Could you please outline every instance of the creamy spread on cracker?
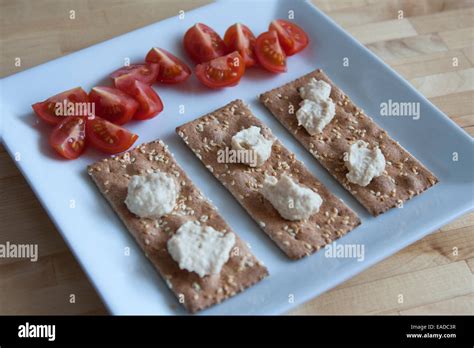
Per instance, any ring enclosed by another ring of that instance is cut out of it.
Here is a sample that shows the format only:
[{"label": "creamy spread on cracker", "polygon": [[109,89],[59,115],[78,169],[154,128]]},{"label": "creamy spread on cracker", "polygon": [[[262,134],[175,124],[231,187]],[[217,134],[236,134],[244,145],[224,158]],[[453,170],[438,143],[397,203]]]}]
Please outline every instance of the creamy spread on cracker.
[{"label": "creamy spread on cracker", "polygon": [[309,83],[299,89],[300,96],[303,100],[300,104],[300,108],[296,111],[296,116],[299,126],[303,126],[310,135],[314,135],[322,132],[326,125],[329,124],[335,115],[335,105],[330,96],[331,90],[331,86],[323,80],[317,80],[312,78]]},{"label": "creamy spread on cracker", "polygon": [[248,160],[244,163],[252,167],[261,167],[270,156],[272,150],[273,140],[269,140],[264,137],[261,133],[261,128],[256,126],[252,126],[236,133],[232,138],[231,142],[233,150],[240,151],[244,150],[252,152],[252,156],[244,156],[244,158],[248,158],[253,160]]},{"label": "creamy spread on cracker", "polygon": [[299,93],[302,99],[306,99],[311,100],[316,102],[321,99],[324,100],[330,98],[331,89],[331,85],[323,80],[317,80],[313,77],[307,84],[299,89]]},{"label": "creamy spread on cracker", "polygon": [[125,202],[128,209],[134,214],[143,218],[159,218],[164,215],[171,213],[175,206],[177,197],[179,193],[179,187],[174,178],[169,175],[162,172],[148,173],[144,175],[136,175],[132,176],[128,185],[128,190]]},{"label": "creamy spread on cracker", "polygon": [[196,222],[188,221],[180,226],[174,235],[167,241],[167,248],[171,256],[179,265],[180,269],[185,269],[190,272],[196,272],[201,278],[207,275],[220,273],[223,266],[228,260],[230,256],[230,252],[234,245],[236,240],[235,235],[230,232],[224,233],[216,230],[210,226],[202,226]]},{"label": "creamy spread on cracker", "polygon": [[386,164],[384,155],[378,147],[371,149],[368,148],[368,143],[362,140],[359,140],[351,145],[345,164],[349,171],[346,176],[349,182],[362,186],[366,186],[371,182],[373,178],[382,175],[385,169],[385,164]]},{"label": "creamy spread on cracker", "polygon": [[309,188],[296,183],[292,178],[285,174],[278,180],[276,177],[271,176],[267,176],[263,184],[262,193],[264,197],[268,200],[284,219],[293,221],[302,220],[306,220],[314,214],[318,212],[322,202],[320,195]]}]

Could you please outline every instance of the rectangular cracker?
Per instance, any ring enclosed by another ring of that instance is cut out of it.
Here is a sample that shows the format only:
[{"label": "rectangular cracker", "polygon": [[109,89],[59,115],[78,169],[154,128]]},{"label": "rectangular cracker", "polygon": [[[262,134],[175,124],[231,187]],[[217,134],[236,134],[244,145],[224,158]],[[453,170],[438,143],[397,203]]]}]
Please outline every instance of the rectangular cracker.
[{"label": "rectangular cracker", "polygon": [[[233,232],[214,207],[201,193],[176,162],[164,143],[158,140],[140,146],[119,156],[104,159],[88,166],[88,172],[100,191],[110,204],[169,287],[183,304],[187,310],[193,313],[218,303],[240,292],[261,280],[269,274],[266,268],[250,251],[248,247],[235,233],[236,243],[227,262],[223,267],[220,274],[201,278],[195,273],[180,269],[178,265],[171,257],[167,249],[167,241],[182,224],[188,221],[200,221],[201,224],[211,226],[218,231]],[[127,195],[128,184],[131,176],[154,171],[159,171],[175,176],[180,185],[180,194],[174,211],[158,220],[154,219],[140,218],[130,212],[124,202]]]},{"label": "rectangular cracker", "polygon": [[[213,174],[232,194],[235,198],[264,231],[290,259],[298,259],[311,254],[347,233],[360,224],[358,216],[339,199],[330,193],[306,168],[302,163],[273,136],[271,130],[255,117],[245,104],[240,100],[236,100],[217,110],[181,126],[176,129],[178,134],[202,162]],[[283,173],[289,173],[298,182],[316,191],[322,197],[323,202],[318,213],[314,214],[308,221],[289,221],[282,218],[274,207],[259,192],[266,174],[279,176]],[[231,138],[237,132],[252,125],[260,127],[265,138],[274,140],[271,157],[260,168],[252,168],[242,163],[219,163],[218,156],[218,151],[227,147],[231,150]]]},{"label": "rectangular cracker", "polygon": [[[259,99],[267,108],[287,129],[326,169],[342,185],[374,216],[381,214],[394,207],[401,207],[404,202],[426,190],[437,183],[438,179],[413,156],[395,141],[368,116],[349,99],[322,71],[318,69],[278,88],[262,94]],[[336,105],[336,113],[332,121],[326,126],[321,134],[310,136],[305,129],[297,124],[296,113],[302,100],[297,90],[308,83],[313,78],[327,82],[332,88],[330,97]],[[371,183],[365,187],[350,183],[346,178],[347,170],[343,161],[344,153],[349,151],[349,146],[357,140],[364,140],[372,146],[379,146],[386,159],[386,172],[382,175],[373,179]]]}]

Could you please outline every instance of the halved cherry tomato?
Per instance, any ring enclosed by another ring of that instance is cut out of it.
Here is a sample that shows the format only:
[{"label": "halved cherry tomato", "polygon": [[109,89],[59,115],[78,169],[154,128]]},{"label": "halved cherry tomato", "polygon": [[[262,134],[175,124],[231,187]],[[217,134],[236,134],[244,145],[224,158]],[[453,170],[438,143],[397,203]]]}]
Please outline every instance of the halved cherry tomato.
[{"label": "halved cherry tomato", "polygon": [[224,36],[224,41],[230,53],[237,50],[242,57],[244,61],[247,69],[257,63],[255,55],[254,56],[255,37],[248,27],[240,23],[236,23],[228,28]]},{"label": "halved cherry tomato", "polygon": [[203,63],[222,56],[226,54],[227,49],[223,40],[212,28],[202,23],[197,23],[186,32],[183,40],[185,49],[189,56],[197,63]]},{"label": "halved cherry tomato", "polygon": [[309,39],[306,33],[300,27],[293,23],[282,19],[278,19],[271,22],[269,29],[271,31],[275,31],[278,35],[279,41],[286,55],[290,56],[304,49],[309,43]]},{"label": "halved cherry tomato", "polygon": [[130,85],[131,85],[134,80],[138,80],[142,82],[150,85],[154,83],[158,75],[159,69],[159,65],[155,64],[134,64],[127,66],[123,67],[113,72],[110,76],[113,78],[115,87],[125,92]]},{"label": "halved cherry tomato", "polygon": [[[33,104],[32,107],[37,116],[41,119],[47,123],[51,125],[56,125],[60,123],[64,120],[64,115],[57,115],[57,111],[56,107],[57,103],[62,103],[63,105],[65,100],[70,103],[80,103],[87,102],[88,98],[87,93],[80,87],[78,87],[73,89],[60,93],[49,98],[44,101]],[[85,115],[74,115],[77,116],[87,116]]]},{"label": "halved cherry tomato", "polygon": [[125,151],[126,150],[131,147],[138,137],[137,135],[132,133],[124,128],[99,117],[96,116],[88,119],[86,126],[86,134],[88,143],[99,150],[104,152],[113,154]]},{"label": "halved cherry tomato", "polygon": [[197,65],[195,71],[196,75],[201,82],[208,87],[213,88],[219,88],[237,85],[245,71],[245,64],[239,53],[236,51],[225,56],[217,58],[208,62]]},{"label": "halved cherry tomato", "polygon": [[265,32],[258,36],[255,47],[255,53],[260,64],[267,70],[278,73],[287,71],[286,62],[286,56],[282,48],[279,43],[277,35],[275,31],[269,31]]},{"label": "halved cherry tomato", "polygon": [[116,124],[122,125],[132,119],[139,106],[138,102],[130,96],[118,89],[110,87],[98,86],[93,88],[89,94],[89,100],[95,104],[95,115],[102,117]]},{"label": "halved cherry tomato", "polygon": [[86,128],[86,118],[73,116],[71,117],[63,117],[62,122],[56,125],[49,137],[49,143],[58,154],[67,159],[74,159],[80,156],[83,152],[85,148]]},{"label": "halved cherry tomato", "polygon": [[139,103],[139,107],[133,118],[137,120],[142,120],[149,119],[155,116],[163,110],[163,104],[158,94],[154,91],[152,87],[137,80],[133,84],[129,91],[130,95],[134,97],[137,102]]},{"label": "halved cherry tomato", "polygon": [[178,83],[184,81],[191,75],[191,71],[189,67],[182,61],[178,58],[169,52],[163,49],[159,48],[152,48],[148,53],[145,59],[147,63],[154,63],[159,65],[159,70],[157,78],[157,81],[162,83],[171,84]]}]

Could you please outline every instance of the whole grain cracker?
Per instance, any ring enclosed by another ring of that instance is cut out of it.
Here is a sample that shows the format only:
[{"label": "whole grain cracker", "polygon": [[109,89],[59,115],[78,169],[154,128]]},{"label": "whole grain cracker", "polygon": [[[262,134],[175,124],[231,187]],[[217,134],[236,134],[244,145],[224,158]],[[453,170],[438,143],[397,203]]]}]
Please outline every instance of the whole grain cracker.
[{"label": "whole grain cracker", "polygon": [[[339,199],[330,193],[325,186],[316,179],[296,157],[279,142],[272,134],[270,129],[254,116],[241,100],[236,100],[223,107],[184,125],[177,127],[177,133],[214,176],[226,187],[249,214],[288,257],[298,259],[311,254],[347,233],[359,225],[360,221],[356,214]],[[264,198],[260,192],[265,174],[279,177],[284,173],[290,174],[297,182],[316,191],[322,197],[323,202],[318,213],[314,214],[308,221],[289,221],[282,218],[269,201]],[[256,126],[262,128],[262,134],[268,139],[274,139],[271,156],[260,168],[252,168],[242,163],[218,163],[218,151],[227,147],[231,148],[231,138],[236,132],[251,126]]]},{"label": "whole grain cracker", "polygon": [[[287,129],[327,170],[340,183],[374,216],[381,214],[394,207],[402,207],[404,202],[424,191],[438,182],[437,178],[412,155],[393,139],[368,116],[350,100],[348,96],[331,81],[322,71],[319,69],[271,91],[262,94],[259,99],[267,108]],[[313,78],[327,82],[332,88],[330,97],[336,105],[336,113],[334,118],[324,129],[322,133],[312,136],[301,126],[297,125],[296,112],[302,99],[299,94],[298,89],[308,83]],[[348,171],[344,163],[344,154],[348,152],[350,145],[358,140],[365,140],[371,147],[379,146],[386,159],[386,166],[384,174],[373,179],[370,184],[364,187],[349,182],[346,177]]]},{"label": "whole grain cracker", "polygon": [[[140,146],[119,156],[104,159],[88,166],[88,172],[97,186],[154,266],[164,279],[166,283],[186,309],[193,313],[218,303],[240,292],[261,280],[268,275],[267,269],[250,251],[247,245],[235,234],[219,214],[215,208],[200,192],[176,162],[164,143],[158,140]],[[184,222],[197,221],[204,225],[211,226],[221,232],[233,232],[236,237],[236,241],[229,260],[223,267],[219,275],[211,275],[201,278],[195,273],[180,269],[178,265],[171,257],[167,249],[167,241]],[[140,218],[130,212],[124,203],[127,193],[128,184],[131,176],[154,172],[159,171],[172,175],[180,185],[180,192],[175,209],[169,214],[157,219]]]}]

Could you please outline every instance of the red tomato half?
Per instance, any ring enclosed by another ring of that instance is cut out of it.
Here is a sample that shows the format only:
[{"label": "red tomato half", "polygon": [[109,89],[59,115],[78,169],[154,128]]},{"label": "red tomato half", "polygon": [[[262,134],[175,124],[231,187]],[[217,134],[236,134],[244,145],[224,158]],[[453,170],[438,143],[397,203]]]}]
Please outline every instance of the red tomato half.
[{"label": "red tomato half", "polygon": [[115,88],[102,86],[98,86],[93,88],[89,94],[89,100],[95,104],[95,115],[102,117],[116,124],[122,125],[132,119],[139,106],[138,102],[133,99],[132,97],[121,91]]},{"label": "red tomato half", "polygon": [[149,63],[154,63],[159,65],[159,70],[157,78],[157,81],[162,83],[171,84],[182,82],[186,80],[191,74],[191,70],[185,63],[175,56],[169,52],[163,49],[159,48],[152,48],[148,53],[145,60]]},{"label": "red tomato half", "polygon": [[304,49],[309,43],[309,39],[306,33],[300,27],[293,23],[282,19],[278,19],[271,22],[269,29],[271,31],[275,31],[278,35],[279,41],[286,55],[290,56]]},{"label": "red tomato half", "polygon": [[263,33],[259,35],[256,41],[255,52],[258,60],[261,65],[267,70],[278,73],[287,71],[286,62],[286,56],[279,43],[277,35],[275,31],[269,31]]},{"label": "red tomato half", "polygon": [[245,71],[245,64],[239,53],[236,51],[225,56],[217,58],[208,62],[197,65],[195,71],[196,75],[201,82],[208,87],[213,88],[219,88],[237,85]]},{"label": "red tomato half", "polygon": [[139,107],[133,118],[137,120],[143,120],[152,118],[163,110],[163,104],[158,94],[154,91],[152,87],[137,80],[136,80],[130,89],[130,95],[134,97],[137,102],[139,103]]},{"label": "red tomato half", "polygon": [[49,143],[58,154],[67,159],[74,159],[80,156],[83,152],[85,148],[86,128],[86,117],[74,117],[63,117],[62,122],[55,126],[49,137]]},{"label": "red tomato half", "polygon": [[138,80],[142,82],[150,85],[154,83],[158,75],[159,69],[159,65],[155,64],[135,64],[123,67],[113,72],[110,76],[113,78],[115,87],[125,92],[130,85],[131,85],[134,80]]},{"label": "red tomato half", "polygon": [[[51,97],[44,101],[33,104],[32,107],[37,116],[41,119],[47,123],[51,125],[56,125],[60,123],[64,120],[64,117],[56,114],[56,106],[58,102],[64,104],[64,100],[70,103],[83,103],[88,101],[88,97],[86,92],[82,88],[78,87],[73,89],[60,93]],[[85,115],[74,115],[77,116],[87,116]]]},{"label": "red tomato half", "polygon": [[197,63],[203,63],[219,57],[225,55],[227,50],[224,42],[222,39],[213,29],[206,25],[201,23],[197,23],[186,32],[184,38],[184,47],[189,56]]},{"label": "red tomato half", "polygon": [[244,61],[247,69],[257,63],[255,55],[254,56],[255,37],[248,27],[239,23],[237,23],[228,28],[224,36],[224,41],[230,53],[237,50],[242,57]]},{"label": "red tomato half", "polygon": [[137,135],[130,132],[126,129],[120,126],[114,124],[97,116],[87,120],[86,129],[87,140],[89,144],[101,151],[113,154],[123,152],[131,147],[138,137]]}]

